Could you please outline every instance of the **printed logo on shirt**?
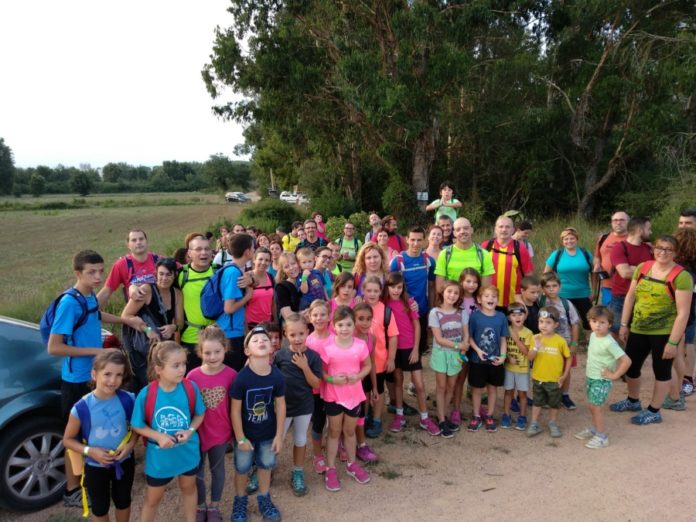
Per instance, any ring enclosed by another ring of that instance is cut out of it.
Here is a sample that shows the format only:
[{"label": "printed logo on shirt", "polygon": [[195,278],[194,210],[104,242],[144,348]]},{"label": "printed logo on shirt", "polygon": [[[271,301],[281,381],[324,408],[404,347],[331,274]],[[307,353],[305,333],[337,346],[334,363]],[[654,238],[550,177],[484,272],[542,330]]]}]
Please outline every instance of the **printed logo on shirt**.
[{"label": "printed logo on shirt", "polygon": [[183,429],[187,429],[189,424],[188,417],[178,408],[171,406],[165,406],[157,411],[155,414],[155,422],[156,430],[163,433],[174,434],[178,431]]},{"label": "printed logo on shirt", "polygon": [[212,410],[218,407],[218,405],[226,399],[227,395],[225,388],[222,386],[215,386],[217,387],[202,389],[201,392],[203,399],[206,408]]},{"label": "printed logo on shirt", "polygon": [[496,344],[497,336],[494,329],[490,327],[486,327],[480,335],[477,343],[480,349],[486,353],[491,354],[495,352],[496,348]]},{"label": "printed logo on shirt", "polygon": [[97,439],[104,439],[111,436],[112,437],[117,438],[125,436],[125,427],[122,423],[118,422],[118,418],[122,415],[122,407],[119,405],[111,410],[104,409],[100,412],[104,419],[100,426],[96,427],[94,430],[94,434]]},{"label": "printed logo on shirt", "polygon": [[269,387],[248,389],[246,393],[246,407],[248,414],[248,421],[255,424],[259,424],[262,423],[268,419],[268,406],[271,404],[273,387]]}]

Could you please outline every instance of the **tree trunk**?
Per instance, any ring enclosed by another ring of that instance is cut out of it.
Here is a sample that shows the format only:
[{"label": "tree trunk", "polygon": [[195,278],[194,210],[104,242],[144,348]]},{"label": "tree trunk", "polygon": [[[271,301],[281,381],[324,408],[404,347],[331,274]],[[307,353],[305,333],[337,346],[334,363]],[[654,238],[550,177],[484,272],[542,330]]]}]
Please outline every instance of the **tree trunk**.
[{"label": "tree trunk", "polygon": [[[437,119],[433,118],[433,127],[423,131],[414,142],[412,149],[413,153],[412,164],[412,187],[417,192],[427,192],[429,184],[430,176],[435,158],[435,137],[437,130]],[[423,211],[427,205],[427,201],[420,201],[419,199],[418,204]]]}]

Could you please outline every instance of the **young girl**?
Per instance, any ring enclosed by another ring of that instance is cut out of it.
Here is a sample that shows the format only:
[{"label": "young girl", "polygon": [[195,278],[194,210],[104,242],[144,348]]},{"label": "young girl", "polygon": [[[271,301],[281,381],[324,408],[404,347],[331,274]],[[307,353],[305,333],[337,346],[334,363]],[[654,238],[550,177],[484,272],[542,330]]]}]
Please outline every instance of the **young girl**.
[{"label": "young girl", "polygon": [[353,337],[355,326],[355,314],[348,306],[340,306],[334,313],[333,323],[336,333],[334,340],[322,349],[320,353],[323,365],[323,393],[326,411],[329,421],[329,432],[327,444],[327,453],[328,467],[325,474],[325,488],[330,491],[337,491],[341,488],[336,469],[336,460],[339,438],[342,433],[348,457],[346,472],[361,484],[369,482],[371,476],[356,462],[356,448],[355,427],[361,404],[366,399],[360,381],[370,372],[371,366],[368,348],[364,342]]},{"label": "young girl", "polygon": [[355,295],[354,276],[349,272],[343,272],[338,275],[334,281],[332,291],[332,297],[330,301],[329,319],[329,330],[333,332],[331,321],[335,310],[338,306],[349,306],[350,308],[354,308],[356,301]]},{"label": "young girl", "polygon": [[[199,429],[201,461],[196,478],[198,505],[196,519],[211,522],[222,522],[222,515],[219,506],[225,482],[224,458],[228,443],[231,439],[232,429],[230,414],[230,402],[227,397],[238,372],[224,364],[224,356],[227,346],[224,332],[215,325],[210,325],[200,331],[197,351],[203,365],[190,371],[187,377],[199,386],[206,409],[205,417]],[[211,478],[211,502],[206,505],[205,466],[206,454],[209,462]]]},{"label": "young girl", "polygon": [[[117,522],[127,522],[130,517],[131,493],[134,475],[134,459],[132,453],[137,437],[133,436],[128,426],[133,409],[134,395],[119,388],[130,375],[130,367],[126,356],[119,349],[104,349],[94,358],[91,376],[94,383],[94,391],[85,396],[71,409],[63,440],[64,446],[76,455],[83,455],[85,459],[83,470],[83,483],[90,500],[94,521],[108,522],[110,501],[114,501]],[[88,516],[87,498],[83,490],[84,517]]]},{"label": "young girl", "polygon": [[433,334],[433,347],[429,366],[435,371],[438,422],[442,437],[447,438],[453,437],[453,432],[458,431],[459,427],[446,418],[445,411],[453,397],[457,376],[461,370],[463,360],[461,356],[468,348],[468,315],[466,311],[461,309],[462,291],[459,285],[453,281],[446,281],[438,295],[438,306],[430,311],[428,324]]},{"label": "young girl", "polygon": [[205,407],[197,385],[184,379],[188,352],[181,346],[171,340],[157,343],[151,350],[149,356],[148,375],[154,382],[142,389],[136,398],[132,421],[134,431],[147,439],[145,454],[145,473],[147,488],[141,516],[141,522],[151,522],[155,520],[158,507],[163,497],[167,484],[177,476],[182,500],[182,518],[188,522],[194,522],[196,515],[196,474],[200,461],[200,444],[197,430],[203,422]]},{"label": "young girl", "polygon": [[[365,433],[365,424],[369,403],[378,400],[377,387],[377,379],[375,370],[374,359],[375,336],[370,333],[372,325],[373,312],[371,306],[366,303],[359,303],[354,307],[355,319],[355,337],[363,341],[367,344],[370,355],[371,365],[370,373],[362,379],[363,390],[366,395],[366,400],[363,402],[360,414],[357,421],[356,431],[357,447],[356,454],[359,459],[365,462],[376,462],[379,460],[378,456],[367,444]],[[341,449],[339,446],[339,458]]]},{"label": "young girl", "polygon": [[420,427],[426,430],[432,435],[439,435],[440,431],[433,421],[428,418],[419,347],[421,331],[418,313],[412,310],[414,300],[410,298],[404,286],[404,278],[401,272],[393,272],[388,275],[382,299],[391,310],[399,331],[395,361],[394,378],[396,413],[389,428],[393,432],[400,432],[405,425],[403,402],[403,388],[404,372],[410,372],[415,387],[421,420]]}]

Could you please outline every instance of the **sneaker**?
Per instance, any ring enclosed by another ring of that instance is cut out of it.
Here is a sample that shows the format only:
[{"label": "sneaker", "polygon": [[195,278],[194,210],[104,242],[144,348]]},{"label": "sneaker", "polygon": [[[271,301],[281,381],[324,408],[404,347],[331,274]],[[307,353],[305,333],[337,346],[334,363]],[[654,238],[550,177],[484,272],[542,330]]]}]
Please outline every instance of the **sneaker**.
[{"label": "sneaker", "polygon": [[528,427],[526,431],[527,436],[530,437],[536,436],[542,432],[542,430],[538,422],[531,422]]},{"label": "sneaker", "polygon": [[454,409],[451,413],[449,420],[451,424],[455,424],[458,428],[461,424],[461,413],[458,409]]},{"label": "sneaker", "polygon": [[638,412],[642,410],[640,402],[632,402],[627,399],[624,399],[610,405],[609,408],[611,411],[616,412],[637,411]]},{"label": "sneaker", "polygon": [[333,492],[339,491],[341,489],[341,485],[339,480],[337,474],[336,468],[327,468],[325,475],[325,487],[328,491]]},{"label": "sneaker", "polygon": [[444,438],[451,438],[455,435],[454,434],[449,427],[449,423],[446,421],[444,421],[439,423],[440,436]]},{"label": "sneaker", "polygon": [[684,395],[685,396],[689,396],[693,394],[694,392],[694,386],[693,382],[685,378],[683,381],[681,390]]},{"label": "sneaker", "polygon": [[497,424],[495,420],[492,416],[489,415],[484,418],[484,422],[486,431],[489,433],[493,433],[497,431]]},{"label": "sneaker", "polygon": [[291,484],[294,495],[300,497],[306,495],[308,491],[308,489],[305,483],[304,471],[300,469],[294,469],[291,474]]},{"label": "sneaker", "polygon": [[348,460],[347,452],[344,445],[342,440],[339,440],[338,451],[338,457],[339,461],[344,462]]},{"label": "sneaker", "polygon": [[553,421],[548,422],[548,426],[551,437],[556,438],[558,438],[562,436],[561,430],[560,429],[557,423]]},{"label": "sneaker", "polygon": [[67,493],[63,495],[63,499],[64,507],[77,507],[82,508],[82,493],[81,488],[78,488],[68,495]]},{"label": "sneaker", "polygon": [[481,426],[482,422],[481,417],[475,416],[474,415],[470,421],[467,427],[467,431],[470,432],[474,432],[478,431]]},{"label": "sneaker", "polygon": [[574,437],[580,440],[587,440],[592,439],[596,435],[594,431],[593,432],[591,428],[588,427],[583,429],[583,430],[579,432],[574,434]]},{"label": "sneaker", "polygon": [[207,522],[223,522],[222,513],[218,507],[209,507],[206,514],[207,518]]},{"label": "sneaker", "polygon": [[513,398],[511,402],[510,410],[514,413],[520,413],[520,408],[518,400],[515,398]]},{"label": "sneaker", "polygon": [[421,419],[419,425],[420,428],[426,430],[431,436],[436,436],[441,434],[441,430],[433,420],[429,418]]},{"label": "sneaker", "polygon": [[373,419],[372,425],[368,428],[365,429],[365,435],[369,438],[376,438],[380,436],[383,430],[382,425],[382,421],[378,419]]},{"label": "sneaker", "polygon": [[324,455],[320,455],[313,456],[313,465],[314,471],[318,474],[324,474],[327,468],[326,461]]},{"label": "sneaker", "polygon": [[359,463],[355,462],[346,465],[346,473],[351,476],[360,484],[365,484],[370,481],[370,477],[369,473],[362,468]]},{"label": "sneaker", "polygon": [[231,519],[232,522],[247,522],[247,510],[248,496],[235,496],[233,502],[232,512]]},{"label": "sneaker", "polygon": [[512,418],[511,416],[507,414],[503,414],[501,417],[500,426],[501,428],[506,429],[507,429],[511,428],[512,422]]},{"label": "sneaker", "polygon": [[246,487],[246,491],[247,495],[253,494],[259,489],[259,485],[258,478],[256,471],[254,470],[251,474],[248,482]]},{"label": "sneaker", "polygon": [[197,507],[196,511],[195,522],[207,522],[208,518],[207,517],[207,508],[205,507]]},{"label": "sneaker", "polygon": [[665,399],[663,403],[662,408],[677,411],[684,411],[686,408],[684,399],[680,396],[679,400],[674,400],[668,395]]},{"label": "sneaker", "polygon": [[533,406],[534,402],[533,404],[533,399],[528,397],[527,400],[527,406],[529,407]]},{"label": "sneaker", "polygon": [[659,411],[654,413],[647,409],[643,409],[636,415],[630,418],[632,423],[638,425],[646,425],[656,423],[661,423],[662,419],[661,415]]},{"label": "sneaker", "polygon": [[454,423],[449,419],[446,418],[445,421],[447,424],[450,431],[454,432],[458,432],[460,429],[460,425]]},{"label": "sneaker", "polygon": [[562,395],[562,401],[561,401],[564,407],[569,410],[574,410],[576,409],[576,405],[568,395]]},{"label": "sneaker", "polygon": [[372,451],[370,447],[366,444],[359,446],[356,450],[356,454],[357,458],[358,458],[364,462],[369,463],[376,463],[379,459],[377,454]]},{"label": "sneaker", "polygon": [[527,428],[527,420],[526,416],[524,416],[520,415],[519,417],[518,415],[517,421],[515,427],[516,430],[523,431]]},{"label": "sneaker", "polygon": [[257,496],[258,505],[260,514],[263,516],[263,520],[277,522],[281,520],[281,515],[278,509],[273,503],[271,499],[270,492],[266,494]]},{"label": "sneaker", "polygon": [[609,446],[609,442],[608,437],[600,437],[595,434],[584,446],[590,449],[598,449],[605,448]]},{"label": "sneaker", "polygon": [[389,427],[389,431],[396,433],[400,432],[406,424],[405,417],[398,414],[394,416],[392,421]]}]

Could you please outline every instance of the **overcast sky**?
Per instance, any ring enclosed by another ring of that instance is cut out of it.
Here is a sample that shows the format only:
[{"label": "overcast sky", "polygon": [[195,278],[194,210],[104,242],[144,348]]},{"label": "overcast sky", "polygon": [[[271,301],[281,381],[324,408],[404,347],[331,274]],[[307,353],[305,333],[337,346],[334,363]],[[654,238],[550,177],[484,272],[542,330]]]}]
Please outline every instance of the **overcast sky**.
[{"label": "overcast sky", "polygon": [[211,112],[213,101],[206,91],[200,72],[212,51],[215,26],[228,27],[231,21],[226,0],[1,0],[0,6],[0,135],[13,150],[16,166],[56,165],[77,166],[83,162],[98,167],[110,162],[122,161],[137,165],[156,165],[165,160],[204,161],[212,154],[221,153],[234,157],[233,147],[242,142],[241,128],[233,123],[220,121]]}]

